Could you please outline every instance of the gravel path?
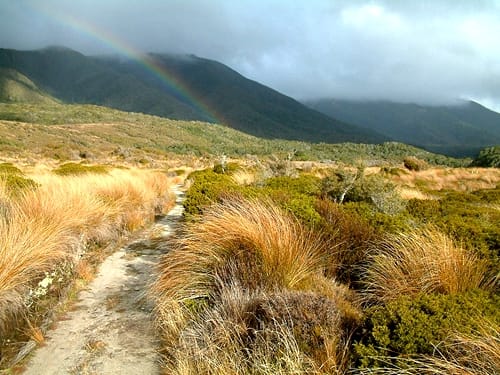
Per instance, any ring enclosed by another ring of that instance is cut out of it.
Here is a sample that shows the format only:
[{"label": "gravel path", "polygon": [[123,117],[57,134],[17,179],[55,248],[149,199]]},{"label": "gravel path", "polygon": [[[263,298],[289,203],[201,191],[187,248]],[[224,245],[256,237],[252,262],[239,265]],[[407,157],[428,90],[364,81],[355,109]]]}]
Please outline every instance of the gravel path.
[{"label": "gravel path", "polygon": [[151,324],[151,304],[147,299],[145,293],[154,276],[154,268],[163,253],[155,244],[159,244],[172,233],[182,214],[182,193],[179,188],[175,188],[177,199],[175,207],[166,216],[144,232],[140,237],[107,258],[100,267],[97,276],[80,295],[74,311],[68,312],[64,320],[58,322],[56,329],[48,332],[45,344],[36,350],[28,362],[25,373],[29,375],[82,374],[160,374],[157,351],[158,343]]}]

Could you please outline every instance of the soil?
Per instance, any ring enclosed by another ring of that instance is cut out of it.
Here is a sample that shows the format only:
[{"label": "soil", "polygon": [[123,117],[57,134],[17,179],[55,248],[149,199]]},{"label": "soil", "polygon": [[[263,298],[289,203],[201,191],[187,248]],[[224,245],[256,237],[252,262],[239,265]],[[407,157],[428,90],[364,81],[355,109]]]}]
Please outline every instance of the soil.
[{"label": "soil", "polygon": [[183,195],[178,186],[174,190],[177,196],[176,205],[166,216],[160,219],[152,226],[142,232],[140,236],[108,257],[101,265],[95,278],[80,294],[74,310],[67,313],[62,320],[58,321],[54,330],[47,332],[46,340],[33,354],[26,366],[25,375],[83,374],[160,374],[160,359],[157,353],[159,343],[155,334],[151,316],[152,304],[147,295],[148,286],[155,278],[155,267],[166,250],[165,241],[173,232],[182,214],[182,203]]}]

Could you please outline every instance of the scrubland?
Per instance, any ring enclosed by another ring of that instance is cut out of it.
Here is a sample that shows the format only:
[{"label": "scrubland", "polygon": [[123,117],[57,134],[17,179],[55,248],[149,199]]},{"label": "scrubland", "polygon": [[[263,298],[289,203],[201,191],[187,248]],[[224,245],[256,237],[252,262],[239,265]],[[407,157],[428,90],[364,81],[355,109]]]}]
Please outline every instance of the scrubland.
[{"label": "scrubland", "polygon": [[[228,164],[192,173],[184,205],[186,222],[160,265],[160,275],[152,290],[156,303],[156,326],[161,336],[165,373],[172,374],[442,374],[497,374],[500,370],[499,221],[498,169],[439,169],[426,167],[422,172],[401,166],[374,170],[352,167],[327,169],[315,164],[297,171],[291,162],[286,166]],[[401,193],[405,189],[418,192],[418,196]]]},{"label": "scrubland", "polygon": [[[0,142],[3,160],[20,164],[0,164],[0,341],[3,357],[19,348],[18,343],[28,337],[39,339],[39,323],[73,280],[90,280],[95,266],[106,254],[106,247],[152,220],[155,214],[169,208],[167,169],[177,168],[173,175],[191,173],[186,184],[184,223],[169,243],[150,294],[155,303],[155,326],[160,339],[165,374],[496,374],[500,372],[500,289],[500,169],[469,166],[471,161],[449,158],[391,142],[378,145],[341,144],[330,145],[255,138],[224,127],[121,112],[95,106],[2,104],[0,108]],[[158,168],[158,172],[136,168]],[[107,164],[129,166],[119,168]]]},{"label": "scrubland", "polygon": [[0,363],[27,338],[39,335],[39,325],[43,322],[45,314],[52,309],[61,295],[69,291],[68,287],[76,279],[84,282],[92,277],[93,269],[106,252],[106,247],[118,243],[122,237],[137,230],[153,220],[156,214],[165,213],[173,204],[170,188],[172,181],[164,172],[145,170],[76,164],[64,164],[55,169],[39,166],[25,172],[11,164],[5,163],[0,165]]}]

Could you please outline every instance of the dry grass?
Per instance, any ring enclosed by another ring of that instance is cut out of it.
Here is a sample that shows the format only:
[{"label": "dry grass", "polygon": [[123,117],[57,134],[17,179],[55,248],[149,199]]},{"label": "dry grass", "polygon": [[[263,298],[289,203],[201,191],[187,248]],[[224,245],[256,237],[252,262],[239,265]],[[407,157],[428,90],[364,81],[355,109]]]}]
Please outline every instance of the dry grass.
[{"label": "dry grass", "polygon": [[256,172],[253,172],[247,169],[239,169],[232,174],[231,177],[234,182],[239,185],[249,185],[253,184],[256,180]]},{"label": "dry grass", "polygon": [[[312,356],[304,351],[302,339],[308,334],[320,338],[330,338],[319,344],[317,350],[322,349],[322,353],[327,353],[327,349],[338,352],[337,347],[332,348],[341,338],[339,332],[339,312],[332,309],[328,311],[328,317],[321,328],[310,324],[308,332],[303,332],[308,322],[300,313],[321,316],[321,312],[307,310],[312,294],[296,295],[295,301],[303,304],[298,316],[294,306],[288,307],[281,303],[289,301],[290,294],[286,293],[268,294],[262,291],[249,290],[237,285],[225,286],[211,309],[207,308],[198,316],[186,311],[182,313],[182,308],[172,301],[161,320],[163,333],[168,326],[168,340],[164,340],[165,361],[164,363],[165,373],[172,374],[316,374],[335,373],[336,365],[330,361],[336,356],[331,355],[328,361],[320,363]],[[294,323],[300,324],[298,329]],[[326,323],[335,323],[327,326]]]},{"label": "dry grass", "polygon": [[487,271],[487,263],[469,251],[457,245],[448,237],[434,228],[429,228],[388,236],[379,246],[372,258],[365,275],[368,298],[385,301],[391,300],[403,295],[417,294],[421,292],[456,293],[478,288],[484,284]]},{"label": "dry grass", "polygon": [[213,206],[200,221],[188,227],[186,235],[180,240],[176,249],[171,251],[161,265],[161,276],[155,288],[156,293],[180,300],[204,297],[213,292],[214,281],[218,276],[225,280],[236,278],[244,285],[273,289],[279,287],[295,289],[308,288],[314,276],[323,270],[322,241],[300,225],[296,219],[286,214],[275,205],[255,200],[230,199],[223,203]]},{"label": "dry grass", "polygon": [[433,197],[428,194],[423,193],[419,190],[415,188],[403,187],[399,187],[397,190],[402,199],[408,200],[415,199],[422,200],[433,199],[431,198]]},{"label": "dry grass", "polygon": [[400,186],[411,188],[424,188],[427,190],[444,190],[473,191],[483,189],[490,189],[495,187],[500,181],[500,169],[496,168],[430,168],[430,169],[419,171],[409,171],[407,173],[392,177],[393,181]]},{"label": "dry grass", "polygon": [[[37,283],[60,266],[69,264],[73,270],[86,251],[88,243],[106,243],[116,238],[126,229],[133,229],[153,218],[155,213],[166,208],[171,200],[169,193],[169,181],[165,174],[150,171],[130,170],[114,170],[108,175],[101,176],[92,175],[63,177],[45,173],[29,176],[41,184],[38,188],[24,191],[21,195],[9,196],[4,186],[0,184],[0,335],[16,325],[26,311],[26,293],[40,287]],[[76,267],[76,274],[89,279],[87,267]]]},{"label": "dry grass", "polygon": [[164,366],[168,374],[238,374],[343,373],[347,366],[349,333],[358,322],[361,315],[354,302],[353,292],[324,276],[326,258],[322,244],[322,238],[314,235],[299,224],[297,220],[269,202],[229,198],[225,202],[212,206],[199,222],[190,225],[165,256],[159,268],[159,277],[152,290],[157,301],[156,322],[163,339]]}]

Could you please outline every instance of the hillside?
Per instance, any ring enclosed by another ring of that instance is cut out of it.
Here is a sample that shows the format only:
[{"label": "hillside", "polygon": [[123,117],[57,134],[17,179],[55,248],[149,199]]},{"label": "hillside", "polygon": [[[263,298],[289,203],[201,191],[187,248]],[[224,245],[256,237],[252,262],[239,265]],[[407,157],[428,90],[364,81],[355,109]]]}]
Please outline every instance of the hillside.
[{"label": "hillside", "polygon": [[361,144],[349,143],[333,144],[264,139],[255,137],[224,126],[194,121],[182,121],[135,113],[125,112],[92,105],[64,105],[4,104],[0,103],[0,150],[2,155],[18,159],[22,158],[41,157],[64,160],[90,157],[103,161],[114,158],[131,162],[154,162],[181,157],[218,157],[223,154],[232,157],[268,157],[284,159],[291,155],[296,160],[332,161],[350,163],[363,160],[368,164],[401,163],[406,156],[415,156],[433,164],[462,165],[468,161],[449,158],[396,142],[388,142],[381,144]]},{"label": "hillside", "polygon": [[10,69],[0,68],[0,102],[13,103],[26,103],[55,104],[56,100],[40,90],[33,82],[23,75],[14,70]]},{"label": "hillside", "polygon": [[435,152],[456,156],[475,156],[480,149],[500,143],[500,114],[492,111],[474,102],[464,102],[460,105],[451,106],[428,106],[380,101],[373,101],[367,102],[330,99],[307,102],[310,107],[343,121],[364,126],[399,141],[417,146]]},{"label": "hillside", "polygon": [[154,70],[139,62],[110,57],[89,57],[69,49],[57,47],[34,51],[21,51],[0,49],[0,67],[13,69],[28,77],[40,88],[63,102],[102,105],[127,111],[140,112],[176,119],[221,122],[225,125],[259,137],[334,143],[347,141],[370,143],[382,142],[390,139],[370,130],[340,122],[311,109],[292,99],[256,82],[247,79],[221,63],[192,56],[176,56],[160,54],[149,55],[150,66],[154,65]]}]

